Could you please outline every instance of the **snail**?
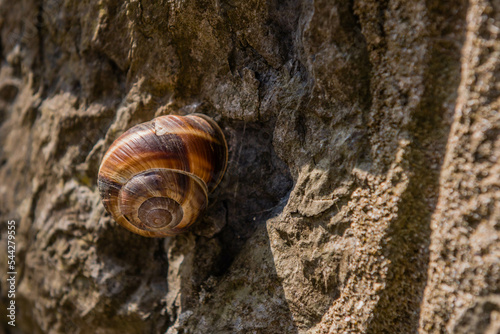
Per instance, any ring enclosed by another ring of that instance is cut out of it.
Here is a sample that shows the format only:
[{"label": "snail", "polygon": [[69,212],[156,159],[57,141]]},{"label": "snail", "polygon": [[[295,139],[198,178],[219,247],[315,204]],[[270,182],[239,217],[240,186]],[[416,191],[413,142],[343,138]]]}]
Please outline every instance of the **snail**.
[{"label": "snail", "polygon": [[208,194],[216,188],[223,176],[227,165],[228,149],[223,132],[214,120],[202,114],[193,114],[185,116],[161,116],[150,121],[134,126],[115,140],[104,156],[98,172],[98,185],[101,198],[105,208],[120,225],[135,233],[148,237],[165,237],[184,232],[190,225],[194,223],[207,204]]}]

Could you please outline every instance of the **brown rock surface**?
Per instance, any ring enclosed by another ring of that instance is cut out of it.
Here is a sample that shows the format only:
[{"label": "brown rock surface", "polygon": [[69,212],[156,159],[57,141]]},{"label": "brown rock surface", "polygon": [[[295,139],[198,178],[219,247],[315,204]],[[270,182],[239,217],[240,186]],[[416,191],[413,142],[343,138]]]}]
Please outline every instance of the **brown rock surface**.
[{"label": "brown rock surface", "polygon": [[[278,1],[127,1],[21,0],[0,2],[0,267],[1,309],[6,309],[7,220],[16,220],[17,281],[15,330],[2,319],[4,333],[500,333],[500,2],[491,0],[451,1],[300,0]],[[96,176],[101,158],[114,139],[133,125],[163,114],[185,114],[201,112],[216,119],[228,138],[230,158],[225,178],[210,198],[210,206],[188,234],[164,239],[146,239],[117,226],[100,204]]]}]

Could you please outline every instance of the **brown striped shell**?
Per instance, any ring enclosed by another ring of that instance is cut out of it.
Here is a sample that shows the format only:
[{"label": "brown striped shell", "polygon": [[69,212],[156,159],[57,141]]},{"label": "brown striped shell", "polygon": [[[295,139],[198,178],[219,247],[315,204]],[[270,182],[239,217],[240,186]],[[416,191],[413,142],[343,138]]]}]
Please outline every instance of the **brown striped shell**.
[{"label": "brown striped shell", "polygon": [[215,121],[202,114],[194,114],[186,116],[162,116],[133,127],[116,139],[104,156],[99,171],[98,182],[101,198],[106,209],[120,225],[135,233],[149,237],[164,237],[184,232],[197,218],[207,204],[207,194],[213,190],[222,179],[227,163],[227,146],[224,135]]}]

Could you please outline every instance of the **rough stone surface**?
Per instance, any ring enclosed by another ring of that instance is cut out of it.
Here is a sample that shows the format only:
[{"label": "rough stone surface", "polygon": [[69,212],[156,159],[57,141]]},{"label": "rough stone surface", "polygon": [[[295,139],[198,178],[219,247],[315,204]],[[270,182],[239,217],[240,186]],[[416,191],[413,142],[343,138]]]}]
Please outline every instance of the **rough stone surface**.
[{"label": "rough stone surface", "polygon": [[[15,330],[2,319],[3,333],[499,333],[500,325],[500,2],[496,0],[421,1],[385,0],[150,1],[0,0],[0,267],[1,309],[6,310],[6,221],[17,221],[17,314]],[[101,158],[114,139],[133,125],[163,114],[185,114],[201,112],[215,118],[227,136],[230,156],[226,177],[212,195],[203,217],[187,234],[164,239],[146,239],[117,226],[100,203],[96,182]]]}]

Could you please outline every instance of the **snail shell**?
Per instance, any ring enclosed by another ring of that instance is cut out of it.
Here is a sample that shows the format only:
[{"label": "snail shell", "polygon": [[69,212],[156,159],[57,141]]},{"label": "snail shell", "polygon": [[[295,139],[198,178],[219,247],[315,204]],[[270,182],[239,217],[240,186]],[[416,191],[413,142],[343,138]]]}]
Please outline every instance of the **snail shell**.
[{"label": "snail shell", "polygon": [[120,225],[135,233],[149,237],[164,237],[184,232],[197,218],[202,210],[206,207],[208,194],[216,187],[223,177],[227,164],[227,144],[224,136],[217,123],[207,116],[200,114],[192,114],[187,116],[162,116],[133,127],[120,136],[110,147],[103,158],[98,175],[98,184],[101,197],[105,208]]}]

